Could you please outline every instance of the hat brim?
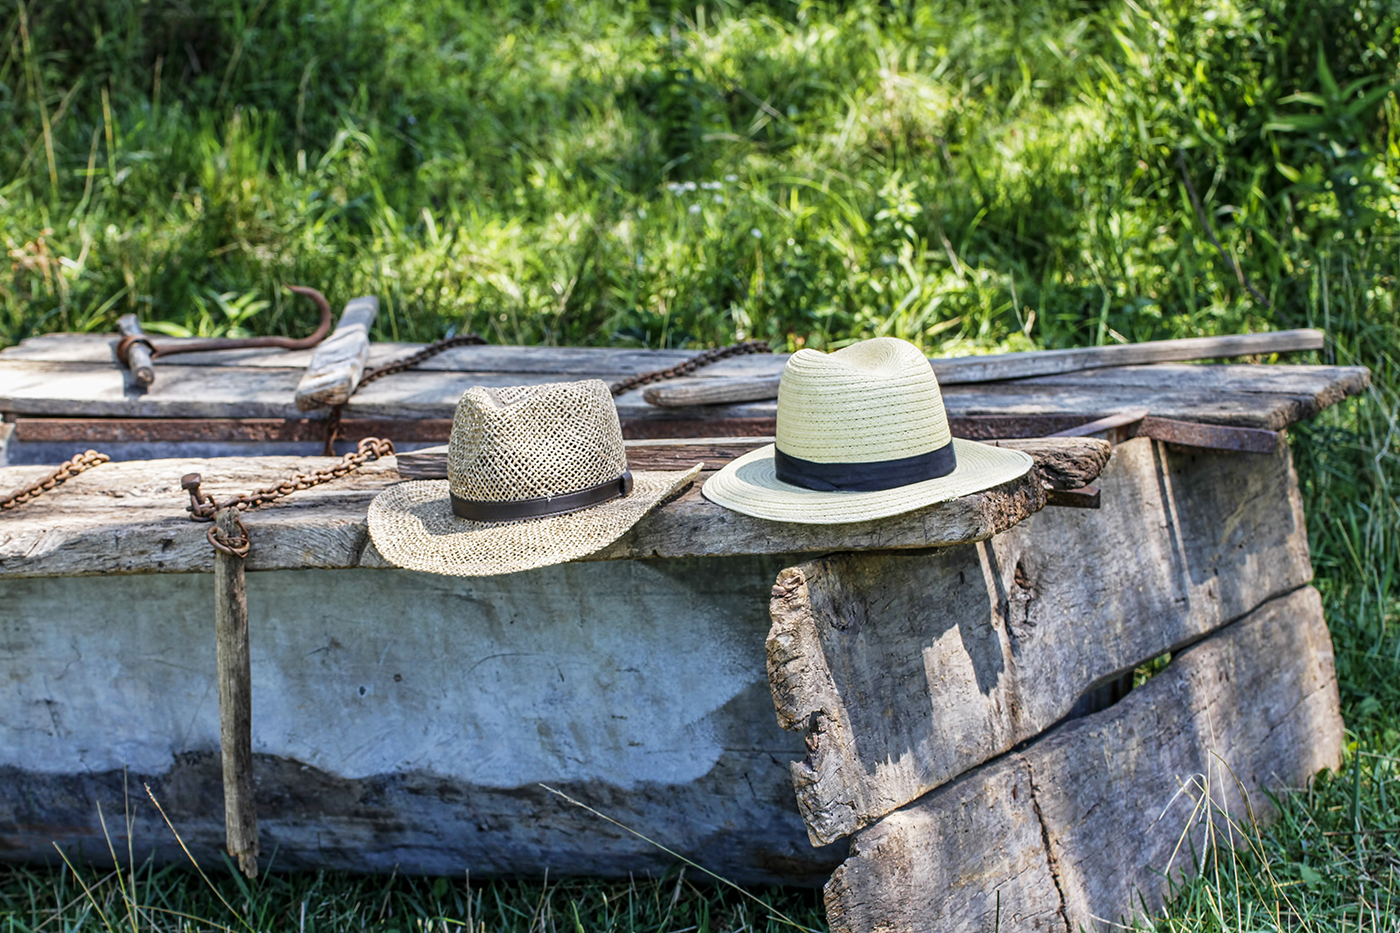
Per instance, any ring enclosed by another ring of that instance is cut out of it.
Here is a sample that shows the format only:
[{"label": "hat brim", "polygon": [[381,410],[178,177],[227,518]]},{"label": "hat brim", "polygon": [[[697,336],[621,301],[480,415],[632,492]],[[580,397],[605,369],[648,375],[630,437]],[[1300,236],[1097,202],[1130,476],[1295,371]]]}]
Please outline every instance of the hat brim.
[{"label": "hat brim", "polygon": [[805,524],[830,524],[851,523],[890,517],[999,486],[1025,475],[1033,464],[1031,457],[1019,450],[1000,448],[963,439],[953,438],[957,469],[944,476],[886,490],[865,492],[817,491],[785,483],[775,476],[774,444],[757,449],[729,463],[705,482],[701,493],[713,502],[746,515],[781,522]]},{"label": "hat brim", "polygon": [[630,495],[575,512],[510,522],[479,522],[455,517],[450,506],[448,480],[407,481],[386,488],[373,499],[368,510],[369,533],[377,551],[389,562],[404,569],[449,576],[485,576],[511,573],[566,562],[587,556],[616,541],[659,504],[694,480],[702,465],[698,463],[686,471],[633,471],[633,487]]}]

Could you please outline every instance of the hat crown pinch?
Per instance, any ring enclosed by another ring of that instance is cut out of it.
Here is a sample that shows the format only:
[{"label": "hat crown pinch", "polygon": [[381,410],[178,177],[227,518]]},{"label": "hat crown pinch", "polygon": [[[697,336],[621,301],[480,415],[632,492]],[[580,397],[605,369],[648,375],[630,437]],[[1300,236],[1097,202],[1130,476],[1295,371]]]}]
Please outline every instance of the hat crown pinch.
[{"label": "hat crown pinch", "polygon": [[776,444],[786,455],[821,463],[856,463],[895,460],[928,453],[950,444],[951,435],[936,376],[922,352],[908,341],[886,337],[864,341],[829,354],[804,348],[790,358],[781,377],[777,409]]},{"label": "hat crown pinch", "polygon": [[503,388],[471,387],[459,401],[448,446],[448,474],[450,491],[460,498],[485,502],[501,502],[558,496],[616,480],[628,466],[617,411],[606,385],[600,379]]}]

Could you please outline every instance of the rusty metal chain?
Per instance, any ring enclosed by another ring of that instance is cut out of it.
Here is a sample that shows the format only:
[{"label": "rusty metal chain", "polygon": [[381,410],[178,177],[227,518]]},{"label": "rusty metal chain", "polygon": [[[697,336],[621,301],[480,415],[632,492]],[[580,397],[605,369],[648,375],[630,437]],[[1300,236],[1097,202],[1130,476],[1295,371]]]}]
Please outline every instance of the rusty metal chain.
[{"label": "rusty metal chain", "polygon": [[406,371],[447,350],[462,346],[484,346],[487,342],[475,332],[464,335],[448,337],[427,346],[411,355],[385,364],[365,372],[355,390],[382,377]]},{"label": "rusty metal chain", "polygon": [[[181,487],[190,493],[191,503],[187,508],[193,520],[211,522],[221,509],[234,508],[240,513],[348,474],[368,461],[394,453],[393,443],[386,439],[366,438],[360,441],[356,451],[347,454],[334,466],[304,474],[297,474],[277,485],[218,502],[200,490],[201,474],[189,474],[182,478]],[[747,341],[702,353],[676,366],[637,375],[613,384],[609,391],[615,397],[640,386],[688,375],[705,366],[735,356],[772,352],[765,341]],[[454,347],[487,344],[477,333],[441,339],[408,356],[367,371],[355,389],[381,378],[412,369],[428,359]],[[224,552],[242,557],[248,553],[250,546],[247,529],[236,515],[237,535],[229,536],[212,524],[206,534],[212,546]],[[333,455],[333,444],[340,434],[342,404],[332,408],[328,417],[325,444],[327,455]]]},{"label": "rusty metal chain", "polygon": [[[766,341],[754,340],[739,343],[701,353],[691,359],[671,367],[640,374],[610,385],[611,396],[616,397],[641,386],[688,375],[703,367],[733,356],[772,352]],[[411,355],[367,371],[358,384],[355,391],[380,378],[412,369],[428,359],[452,348],[470,345],[486,345],[486,341],[475,333],[440,340]],[[326,420],[324,456],[334,455],[334,444],[341,434],[342,404],[332,408]]]},{"label": "rusty metal chain", "polygon": [[739,343],[701,353],[691,359],[672,367],[641,374],[620,381],[610,386],[611,394],[615,397],[642,386],[688,375],[703,367],[733,356],[772,352],[766,341],[754,340]]},{"label": "rusty metal chain", "polygon": [[[365,372],[351,394],[368,384],[380,378],[409,370],[445,351],[462,346],[477,346],[486,345],[486,341],[475,332],[463,335],[444,338],[406,357],[385,364]],[[334,444],[341,435],[341,423],[342,411],[345,403],[332,407],[327,417],[323,455],[334,456]]]},{"label": "rusty metal chain", "polygon": [[[370,437],[360,440],[356,451],[345,454],[338,463],[322,469],[293,475],[275,486],[269,486],[248,494],[241,494],[220,502],[201,490],[202,476],[196,472],[182,477],[181,485],[190,495],[191,500],[187,510],[195,521],[212,522],[219,511],[230,508],[244,512],[347,475],[368,462],[395,453],[391,440]],[[242,557],[247,555],[250,545],[247,529],[236,515],[237,536],[227,536],[212,523],[207,532],[208,539],[216,549]]]},{"label": "rusty metal chain", "polygon": [[17,507],[37,497],[85,471],[110,460],[108,455],[90,449],[61,464],[48,476],[8,495],[0,496],[0,511]]}]

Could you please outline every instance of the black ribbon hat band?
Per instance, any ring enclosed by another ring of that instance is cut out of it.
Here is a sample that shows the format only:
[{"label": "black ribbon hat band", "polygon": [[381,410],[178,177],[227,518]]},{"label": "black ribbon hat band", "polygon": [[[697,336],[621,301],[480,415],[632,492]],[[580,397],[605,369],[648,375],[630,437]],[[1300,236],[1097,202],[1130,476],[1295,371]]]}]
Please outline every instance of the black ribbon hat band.
[{"label": "black ribbon hat band", "polygon": [[775,448],[774,459],[776,477],[783,482],[813,490],[863,492],[886,490],[948,475],[956,469],[956,458],[952,441],[944,446],[923,454],[893,460],[857,463],[822,463],[795,457]]},{"label": "black ribbon hat band", "polygon": [[487,522],[505,522],[567,513],[576,511],[629,495],[633,487],[633,478],[629,470],[624,470],[620,477],[570,493],[549,497],[501,501],[489,501],[466,499],[450,493],[453,514],[459,518]]}]

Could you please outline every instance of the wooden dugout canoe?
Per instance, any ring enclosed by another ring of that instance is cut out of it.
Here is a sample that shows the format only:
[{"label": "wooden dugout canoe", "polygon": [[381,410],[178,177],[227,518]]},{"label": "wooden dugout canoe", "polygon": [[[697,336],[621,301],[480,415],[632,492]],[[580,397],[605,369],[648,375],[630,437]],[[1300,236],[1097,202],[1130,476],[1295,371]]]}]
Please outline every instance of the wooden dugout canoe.
[{"label": "wooden dugout canoe", "polygon": [[[254,740],[262,847],[282,868],[322,866],[451,874],[619,874],[664,871],[668,856],[544,791],[555,786],[734,880],[822,883],[855,847],[827,894],[837,927],[870,929],[869,904],[897,903],[922,922],[937,922],[913,882],[889,898],[889,875],[863,868],[909,807],[933,807],[923,827],[962,809],[938,809],[1013,747],[1054,741],[1073,724],[1118,722],[1129,702],[1094,711],[1125,671],[1166,651],[1210,644],[1266,610],[1305,647],[1314,667],[1292,679],[1304,720],[1279,722],[1297,755],[1259,754],[1252,787],[1285,786],[1336,760],[1339,722],[1311,579],[1301,508],[1286,443],[1260,454],[1165,442],[1148,433],[1122,441],[1098,480],[1102,509],[1045,509],[1039,477],[883,523],[816,530],[750,520],[710,505],[693,488],[593,560],[500,578],[456,580],[389,570],[368,543],[362,518],[369,498],[400,475],[393,460],[250,514],[249,597],[253,636]],[[147,782],[187,842],[206,859],[223,844],[207,542],[184,514],[180,475],[200,471],[217,497],[267,484],[309,462],[265,456],[317,450],[316,423],[290,401],[306,359],[244,350],[166,365],[149,392],[131,392],[101,339],[44,337],[0,353],[0,405],[11,466],[0,470],[0,489],[14,488],[82,447],[175,457],[105,464],[0,520],[0,580],[5,606],[0,664],[14,697],[0,712],[0,858],[46,858],[53,842],[105,853],[94,803],[117,814],[129,789],[137,850],[177,859],[176,844],[140,791]],[[1163,365],[1106,369],[945,390],[956,434],[985,437],[1046,434],[1139,404],[1179,440],[1209,442],[1209,428],[1278,431],[1365,387],[1365,370],[1326,367]],[[438,443],[464,386],[629,375],[678,362],[684,353],[461,348],[434,361],[434,368],[373,383],[346,406],[349,426],[375,421],[406,448]],[[772,402],[678,410],[652,408],[635,392],[618,401],[630,437],[770,435]],[[1082,897],[1066,879],[1079,854],[1059,851],[1061,890],[1046,927],[1110,910],[1124,885],[1140,885],[1156,852],[1143,852],[1131,877],[1100,879],[1086,862]],[[1129,789],[1151,800],[1203,746],[1195,732],[1178,740],[1185,751]],[[996,860],[975,846],[965,853],[936,850],[938,864],[988,864],[967,897],[997,888]],[[709,374],[773,370],[781,358],[748,357],[715,365]],[[1059,838],[1048,829],[1036,846],[1007,849],[1012,869]],[[906,853],[938,835],[901,840]],[[372,347],[384,359],[404,348]]]}]

